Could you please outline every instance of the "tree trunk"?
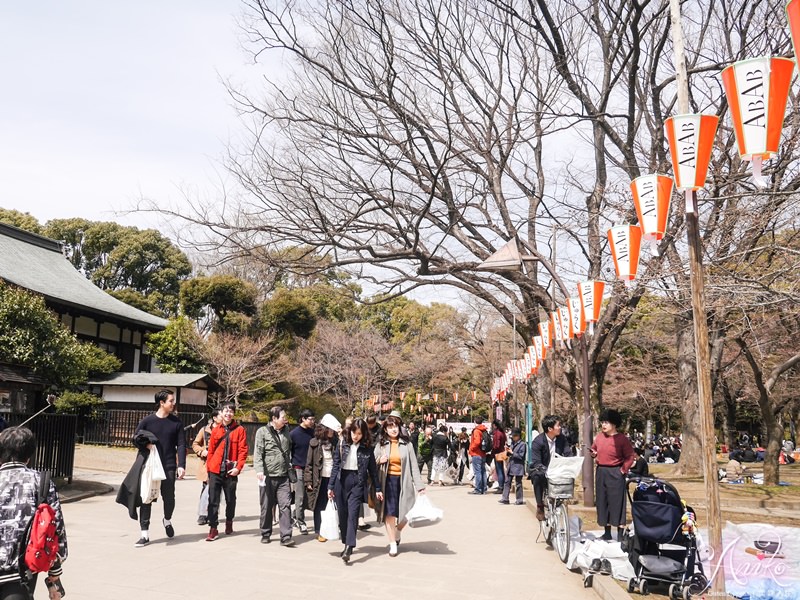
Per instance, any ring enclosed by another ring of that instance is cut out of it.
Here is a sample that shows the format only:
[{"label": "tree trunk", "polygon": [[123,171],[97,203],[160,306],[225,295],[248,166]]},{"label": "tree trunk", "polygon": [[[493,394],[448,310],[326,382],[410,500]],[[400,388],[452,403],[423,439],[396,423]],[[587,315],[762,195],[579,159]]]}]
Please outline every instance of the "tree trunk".
[{"label": "tree trunk", "polygon": [[764,425],[767,431],[767,436],[766,451],[763,468],[764,476],[764,485],[778,485],[779,481],[779,456],[782,445],[784,432],[783,424],[780,415],[776,415],[772,410],[765,410],[761,412],[764,419]]},{"label": "tree trunk", "polygon": [[698,476],[702,474],[702,441],[700,437],[701,432],[699,428],[700,419],[693,331],[692,326],[692,321],[677,316],[675,320],[676,332],[676,358],[682,398],[682,450],[676,473],[682,475]]}]

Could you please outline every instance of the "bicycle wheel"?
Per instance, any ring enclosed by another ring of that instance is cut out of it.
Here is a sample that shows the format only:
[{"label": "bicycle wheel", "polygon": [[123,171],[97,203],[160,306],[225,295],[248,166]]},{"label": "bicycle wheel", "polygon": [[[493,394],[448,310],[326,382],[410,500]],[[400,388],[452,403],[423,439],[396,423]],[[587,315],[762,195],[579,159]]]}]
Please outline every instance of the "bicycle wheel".
[{"label": "bicycle wheel", "polygon": [[566,505],[560,504],[554,510],[554,522],[555,522],[553,535],[555,548],[561,561],[566,563],[570,549],[570,542],[569,519]]},{"label": "bicycle wheel", "polygon": [[551,547],[553,546],[553,537],[555,526],[555,521],[553,517],[554,513],[553,514],[554,505],[552,500],[548,498],[545,498],[544,512],[545,516],[544,520],[539,522],[541,534],[542,534],[547,545]]}]

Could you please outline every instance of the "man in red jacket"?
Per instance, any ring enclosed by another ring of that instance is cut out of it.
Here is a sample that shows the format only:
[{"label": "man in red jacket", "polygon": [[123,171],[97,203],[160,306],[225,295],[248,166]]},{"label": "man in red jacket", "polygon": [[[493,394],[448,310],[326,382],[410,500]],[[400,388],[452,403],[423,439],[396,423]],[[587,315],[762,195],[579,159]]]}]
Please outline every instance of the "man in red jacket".
[{"label": "man in red jacket", "polygon": [[487,428],[483,423],[483,418],[479,416],[475,418],[476,425],[471,434],[470,443],[468,453],[471,459],[472,466],[474,477],[474,489],[468,493],[478,495],[485,494],[487,490],[487,477],[485,469],[485,461],[486,451],[481,448],[481,442],[483,434],[487,432]]},{"label": "man in red jacket", "polygon": [[233,419],[235,408],[232,403],[226,403],[221,406],[220,415],[222,419],[221,425],[213,429],[208,446],[208,452],[206,465],[209,477],[208,481],[209,491],[208,520],[210,528],[206,541],[215,541],[218,537],[220,492],[224,492],[226,504],[226,514],[225,535],[233,534],[232,522],[235,516],[236,500],[236,489],[239,475],[245,465],[248,452],[245,429]]}]

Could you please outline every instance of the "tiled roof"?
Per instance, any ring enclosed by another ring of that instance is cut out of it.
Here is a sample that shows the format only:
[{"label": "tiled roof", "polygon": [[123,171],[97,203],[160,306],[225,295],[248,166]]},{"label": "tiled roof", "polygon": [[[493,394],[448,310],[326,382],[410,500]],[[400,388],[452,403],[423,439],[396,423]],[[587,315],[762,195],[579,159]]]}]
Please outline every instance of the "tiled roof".
[{"label": "tiled roof", "polygon": [[142,372],[138,373],[114,373],[106,378],[93,380],[88,382],[89,385],[137,386],[138,387],[162,387],[166,388],[185,387],[204,379],[210,389],[215,389],[219,386],[211,377],[203,373],[187,374],[163,373],[155,373]]},{"label": "tiled roof", "polygon": [[60,242],[0,223],[0,278],[8,282],[42,295],[53,302],[71,307],[82,308],[110,319],[126,322],[149,329],[161,330],[168,324],[166,320],[133,307],[115,298],[99,288],[77,271],[62,253]]}]

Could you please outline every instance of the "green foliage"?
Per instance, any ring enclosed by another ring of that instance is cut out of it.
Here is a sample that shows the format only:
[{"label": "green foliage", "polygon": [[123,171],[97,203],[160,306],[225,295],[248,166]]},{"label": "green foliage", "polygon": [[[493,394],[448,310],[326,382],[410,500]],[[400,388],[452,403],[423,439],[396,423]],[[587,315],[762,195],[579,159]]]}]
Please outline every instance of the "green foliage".
[{"label": "green foliage", "polygon": [[262,305],[261,312],[261,323],[263,328],[272,330],[280,337],[292,337],[307,338],[312,334],[317,322],[317,317],[310,302],[299,293],[295,291],[280,288],[269,300]]},{"label": "green foliage", "polygon": [[[156,230],[140,230],[135,227],[126,227],[110,222],[95,222],[79,218],[51,220],[46,224],[44,234],[63,242],[67,256],[72,264],[103,290],[131,290],[140,294],[154,304],[159,313],[169,315],[177,314],[180,282],[191,274],[191,265],[186,255]],[[129,296],[134,301],[138,300]]]},{"label": "green foliage", "polygon": [[42,227],[38,220],[28,213],[24,213],[16,210],[0,208],[0,222],[5,223],[30,232],[38,234],[42,234]]},{"label": "green foliage", "polygon": [[205,372],[206,368],[201,359],[196,349],[201,342],[192,322],[187,317],[180,317],[170,321],[165,329],[148,335],[146,341],[150,353],[157,361],[161,371],[167,373],[194,373]]},{"label": "green foliage", "polygon": [[169,316],[160,308],[165,304],[170,304],[171,300],[165,299],[163,294],[156,292],[146,295],[130,288],[126,288],[119,290],[106,290],[110,295],[129,305],[154,315],[164,317]]},{"label": "green foliage", "polygon": [[54,403],[56,412],[64,414],[74,414],[83,417],[94,418],[106,406],[106,402],[101,398],[87,392],[66,391],[61,393]]},{"label": "green foliage", "polygon": [[241,315],[253,316],[256,312],[256,303],[258,292],[255,286],[234,276],[225,274],[199,277],[183,282],[180,287],[180,302],[183,312],[191,318],[199,320],[207,316],[208,311],[212,312],[215,319],[215,330],[228,330],[232,328],[239,330],[242,323],[241,319],[233,318],[231,324],[227,323],[228,318],[231,313],[237,313]]},{"label": "green foliage", "polygon": [[0,361],[31,367],[37,375],[60,387],[67,387],[85,383],[91,370],[102,373],[120,362],[116,358],[89,344],[81,344],[59,321],[56,315],[49,310],[40,296],[6,284],[0,281]]},{"label": "green foliage", "polygon": [[351,321],[358,318],[359,312],[355,299],[360,293],[360,288],[354,284],[336,286],[325,283],[319,283],[312,286],[296,289],[294,293],[308,302],[317,318],[337,322]]},{"label": "green foliage", "polygon": [[118,371],[122,365],[122,361],[117,357],[108,353],[92,343],[86,342],[80,342],[84,355],[86,367],[89,376],[92,377],[108,374]]}]

